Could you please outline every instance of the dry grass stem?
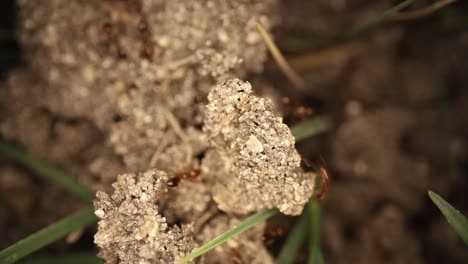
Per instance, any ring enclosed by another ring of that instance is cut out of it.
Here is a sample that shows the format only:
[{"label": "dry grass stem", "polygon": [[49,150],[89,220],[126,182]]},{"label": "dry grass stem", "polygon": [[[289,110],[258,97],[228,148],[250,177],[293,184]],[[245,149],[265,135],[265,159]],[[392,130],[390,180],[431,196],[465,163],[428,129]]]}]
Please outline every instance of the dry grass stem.
[{"label": "dry grass stem", "polygon": [[365,42],[354,41],[347,43],[342,45],[324,49],[319,51],[315,51],[296,57],[289,59],[289,64],[297,71],[304,71],[309,70],[322,65],[329,64],[339,61],[345,60],[360,53],[365,50],[366,46]]},{"label": "dry grass stem", "polygon": [[290,81],[298,88],[303,89],[305,86],[305,82],[294,70],[288,63],[283,55],[274,42],[269,34],[261,24],[258,22],[256,23],[257,29],[261,35],[264,41],[272,55],[275,61],[278,65],[281,70]]}]

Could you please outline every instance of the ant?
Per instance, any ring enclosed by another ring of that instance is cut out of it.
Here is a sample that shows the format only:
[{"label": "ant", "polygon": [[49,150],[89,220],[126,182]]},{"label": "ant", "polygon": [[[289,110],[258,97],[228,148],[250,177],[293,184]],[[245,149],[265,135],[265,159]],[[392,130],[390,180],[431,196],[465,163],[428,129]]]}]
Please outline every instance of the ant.
[{"label": "ant", "polygon": [[151,61],[153,57],[154,53],[154,45],[151,39],[151,31],[145,15],[142,11],[142,4],[140,0],[124,0],[128,10],[132,11],[140,16],[140,20],[137,26],[138,31],[140,34],[140,38],[142,47],[140,53],[140,57]]},{"label": "ant", "polygon": [[[152,61],[155,52],[154,48],[154,44],[151,39],[151,29],[145,15],[142,11],[142,4],[140,0],[121,0],[120,2],[124,5],[123,10],[114,6],[108,7],[112,11],[118,13],[120,18],[119,20],[125,24],[136,26],[138,30],[141,44],[140,57]],[[110,23],[104,23],[102,30],[107,38],[111,50],[115,51],[119,59],[123,59],[127,58],[127,54],[123,51],[119,37],[119,32],[115,31]],[[137,20],[139,16],[139,23]]]},{"label": "ant", "polygon": [[110,48],[114,50],[119,58],[124,60],[127,56],[120,43],[120,41],[118,33],[114,31],[112,24],[108,22],[107,22],[102,25],[102,30],[106,36],[106,37],[110,43]]},{"label": "ant", "polygon": [[180,182],[181,180],[185,179],[192,180],[196,178],[202,173],[200,169],[191,169],[191,170],[179,172],[175,173],[173,178],[172,178],[167,182],[167,186],[172,188],[176,188]]},{"label": "ant", "polygon": [[[321,164],[322,164],[317,170],[317,176],[320,177],[320,187],[319,192],[316,196],[318,201],[322,201],[328,192],[329,187],[331,179],[329,170],[327,166],[326,167],[325,162],[321,156]],[[310,168],[317,168],[317,166],[313,164],[309,161],[305,159],[303,159],[305,165]]]},{"label": "ant", "polygon": [[328,192],[330,181],[331,181],[330,176],[329,170],[324,166],[323,166],[319,168],[318,175],[320,178],[320,190],[318,194],[317,193],[317,198],[319,201],[323,200],[323,199]]},{"label": "ant", "polygon": [[282,226],[272,226],[271,224],[267,224],[267,227],[264,233],[262,238],[265,242],[266,245],[271,245],[274,241],[276,238],[281,237],[287,232],[286,227]]},{"label": "ant", "polygon": [[151,32],[148,24],[144,17],[143,17],[138,25],[138,29],[141,35],[142,48],[140,52],[140,56],[149,60],[152,60],[154,53],[154,46],[151,40]]},{"label": "ant", "polygon": [[313,108],[308,106],[298,105],[289,97],[286,96],[282,98],[282,101],[285,106],[287,106],[287,112],[292,118],[296,120],[300,120],[300,121],[311,117],[315,115],[317,113],[316,112]]}]

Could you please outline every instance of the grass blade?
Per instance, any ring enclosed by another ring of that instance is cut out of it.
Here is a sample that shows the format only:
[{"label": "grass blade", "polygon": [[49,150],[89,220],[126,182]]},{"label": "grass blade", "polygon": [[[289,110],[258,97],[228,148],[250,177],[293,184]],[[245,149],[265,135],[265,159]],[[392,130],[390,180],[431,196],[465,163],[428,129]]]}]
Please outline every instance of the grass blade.
[{"label": "grass blade", "polygon": [[456,2],[458,0],[440,0],[427,7],[417,10],[413,11],[403,12],[396,13],[388,18],[389,20],[396,21],[403,21],[421,18],[432,14],[447,6],[452,4]]},{"label": "grass blade", "polygon": [[61,170],[42,161],[25,152],[20,150],[11,144],[4,141],[0,140],[0,153],[1,153],[13,159],[35,172],[40,176],[49,181],[59,186],[73,194],[86,201],[91,201],[93,197],[93,193],[89,189],[84,186],[80,184],[73,178]]},{"label": "grass blade", "polygon": [[305,239],[307,233],[306,232],[308,219],[307,214],[303,214],[288,237],[283,246],[280,253],[275,262],[277,264],[289,264],[293,263],[299,250]]},{"label": "grass blade", "polygon": [[468,247],[468,220],[456,209],[452,206],[436,193],[429,191],[428,193],[430,198],[436,205],[446,218],[450,224],[465,243]]},{"label": "grass blade", "polygon": [[308,264],[323,264],[324,262],[320,247],[320,237],[321,231],[320,233],[321,210],[320,205],[316,199],[312,198],[308,204],[308,212],[310,215],[310,230],[309,253]]},{"label": "grass blade", "polygon": [[62,263],[71,264],[103,264],[106,262],[102,259],[95,256],[97,255],[93,252],[84,252],[80,253],[72,253],[64,255],[40,255],[25,259],[18,264],[64,264]]},{"label": "grass blade", "polygon": [[361,25],[359,25],[355,27],[349,32],[348,37],[357,35],[365,32],[373,28],[381,23],[385,21],[385,19],[395,14],[415,1],[413,0],[406,0],[388,9],[374,19],[368,22]]},{"label": "grass blade", "polygon": [[322,116],[318,116],[305,121],[298,124],[292,127],[291,126],[291,131],[295,138],[297,142],[307,138],[321,133],[327,131],[331,128],[332,124],[331,120],[327,117]]},{"label": "grass blade", "polygon": [[57,240],[62,238],[72,231],[85,227],[98,221],[96,217],[95,217],[93,208],[87,208],[80,211],[46,227],[38,231],[0,252],[0,263],[5,264],[14,263],[20,259],[49,244]]},{"label": "grass blade", "polygon": [[258,22],[256,24],[257,29],[261,35],[266,45],[273,57],[275,61],[281,70],[287,77],[292,83],[294,85],[298,88],[303,89],[305,86],[305,82],[294,70],[289,64],[279,49],[274,42],[272,38],[264,27]]},{"label": "grass blade", "polygon": [[265,220],[278,213],[278,209],[266,209],[247,218],[243,222],[231,229],[216,237],[210,241],[206,243],[192,252],[176,262],[178,264],[182,264],[188,262],[212,249],[239,234],[247,230],[253,226]]}]

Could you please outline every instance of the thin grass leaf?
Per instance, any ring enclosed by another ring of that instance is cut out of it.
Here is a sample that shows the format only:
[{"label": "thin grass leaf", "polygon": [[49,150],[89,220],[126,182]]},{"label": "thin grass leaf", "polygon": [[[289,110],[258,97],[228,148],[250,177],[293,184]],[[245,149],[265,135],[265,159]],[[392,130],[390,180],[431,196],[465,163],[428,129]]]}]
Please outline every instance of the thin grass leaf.
[{"label": "thin grass leaf", "polygon": [[417,19],[430,15],[440,10],[445,7],[454,3],[458,1],[456,0],[440,0],[424,8],[419,9],[414,11],[402,12],[396,13],[392,16],[388,17],[389,20],[396,21],[403,21]]},{"label": "thin grass leaf", "polygon": [[320,250],[321,249],[311,248],[312,251],[309,251],[308,264],[324,264],[324,259],[322,254]]},{"label": "thin grass leaf", "polygon": [[0,140],[0,153],[1,153],[20,163],[35,172],[40,176],[75,195],[80,198],[86,201],[92,201],[93,193],[89,189],[84,186],[80,184],[73,178],[61,170],[51,165],[44,161],[40,160],[25,152],[20,150],[11,144],[4,141]]},{"label": "thin grass leaf", "polygon": [[231,229],[218,236],[211,240],[176,262],[177,264],[181,264],[186,263],[203,254],[232,238],[241,233],[249,229],[255,225],[265,220],[278,213],[278,209],[266,209],[247,218],[243,222]]},{"label": "thin grass leaf", "polygon": [[309,245],[309,251],[308,264],[323,264],[324,262],[320,247],[320,237],[321,231],[320,233],[321,210],[320,205],[316,199],[312,198],[308,204],[308,212],[310,215],[310,227],[309,234],[310,238]]},{"label": "thin grass leaf", "polygon": [[318,116],[305,121],[298,124],[292,127],[291,126],[291,131],[297,142],[307,138],[324,132],[329,130],[331,128],[332,124],[331,120],[327,117],[322,116]]},{"label": "thin grass leaf", "polygon": [[448,222],[462,239],[468,247],[468,220],[460,212],[441,197],[438,194],[431,191],[428,191],[429,196],[446,218]]},{"label": "thin grass leaf", "polygon": [[97,255],[93,252],[83,252],[81,253],[72,253],[64,255],[41,255],[28,258],[23,260],[18,263],[21,264],[65,264],[63,263],[70,264],[103,264],[106,262],[102,259],[95,256]]},{"label": "thin grass leaf", "polygon": [[285,242],[275,262],[277,264],[289,264],[293,263],[299,250],[305,239],[307,233],[306,231],[307,227],[307,223],[309,219],[307,214],[303,214],[300,218],[298,222],[293,229]]},{"label": "thin grass leaf", "polygon": [[302,89],[305,87],[305,83],[304,79],[299,76],[289,64],[265,28],[258,22],[256,22],[256,26],[264,41],[275,61],[281,70],[287,77],[297,88]]},{"label": "thin grass leaf", "polygon": [[347,35],[347,37],[358,35],[367,31],[371,29],[385,21],[385,19],[395,14],[404,8],[408,6],[414,2],[414,0],[406,0],[388,9],[381,14],[377,17],[370,21],[361,25],[355,26]]},{"label": "thin grass leaf", "polygon": [[348,30],[339,35],[329,38],[321,39],[320,36],[308,35],[304,37],[300,38],[292,39],[283,43],[282,48],[285,51],[287,51],[299,53],[303,53],[307,51],[312,51],[329,47],[334,45],[338,42],[349,41],[349,39],[369,31],[380,25],[396,14],[400,11],[414,2],[414,0],[406,0],[386,10],[375,18],[365,23],[356,25]]},{"label": "thin grass leaf", "polygon": [[360,40],[349,40],[341,44],[330,44],[330,46],[316,50],[304,52],[300,55],[288,58],[288,61],[292,68],[299,72],[303,72],[307,71],[314,70],[319,67],[325,65],[333,64],[335,62],[346,60],[354,57],[365,52],[367,49],[368,43],[364,41]]},{"label": "thin grass leaf", "polygon": [[0,263],[5,264],[13,263],[51,243],[64,237],[69,233],[73,231],[95,223],[97,219],[94,214],[94,208],[86,208],[74,214],[64,218],[36,232],[24,239],[16,243],[0,252]]}]

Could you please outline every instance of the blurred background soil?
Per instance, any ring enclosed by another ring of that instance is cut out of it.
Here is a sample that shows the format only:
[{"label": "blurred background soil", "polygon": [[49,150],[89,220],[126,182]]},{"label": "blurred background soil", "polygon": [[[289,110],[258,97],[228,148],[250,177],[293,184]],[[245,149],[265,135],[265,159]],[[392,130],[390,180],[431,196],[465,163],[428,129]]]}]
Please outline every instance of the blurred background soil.
[{"label": "blurred background soil", "polygon": [[[259,92],[274,98],[288,97],[294,104],[310,108],[315,114],[330,116],[334,127],[326,133],[303,141],[297,144],[303,157],[315,161],[321,155],[326,162],[333,177],[329,192],[323,203],[322,245],[327,263],[466,263],[468,256],[466,248],[427,196],[427,190],[434,190],[462,212],[468,212],[467,195],[468,91],[465,87],[468,83],[468,4],[461,1],[427,17],[401,22],[385,22],[357,36],[343,40],[336,37],[348,35],[353,26],[365,23],[397,3],[396,1],[329,0],[311,1],[281,1],[277,11],[279,21],[273,30],[276,42],[293,66],[307,82],[305,88],[296,88],[282,75],[271,58],[267,61],[265,73],[252,75],[247,78],[255,86],[266,87]],[[5,247],[22,237],[79,207],[79,202],[72,198],[65,200],[62,191],[48,185],[5,158],[0,158],[0,249]],[[15,1],[2,1],[0,11],[0,77],[5,78],[10,70],[21,65],[21,52],[15,38]],[[309,116],[295,116],[288,105],[282,105],[288,124],[292,125]],[[93,231],[90,231],[76,248],[90,247]],[[79,130],[86,122],[65,122],[65,129]],[[434,1],[416,1],[410,9],[417,9],[429,5]],[[273,252],[281,242],[280,238],[270,247]],[[99,140],[102,136],[93,134],[94,140]]]}]

